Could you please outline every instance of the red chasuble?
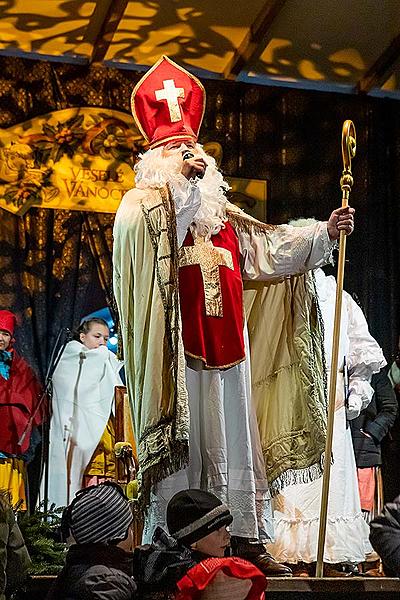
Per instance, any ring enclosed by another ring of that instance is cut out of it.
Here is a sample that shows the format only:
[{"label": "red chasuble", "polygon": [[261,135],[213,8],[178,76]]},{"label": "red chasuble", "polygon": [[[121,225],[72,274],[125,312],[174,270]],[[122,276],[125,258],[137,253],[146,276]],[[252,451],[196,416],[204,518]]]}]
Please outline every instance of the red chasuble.
[{"label": "red chasuble", "polygon": [[[0,451],[10,454],[19,456],[25,453],[29,448],[31,432],[30,426],[20,447],[18,442],[38,404],[42,388],[32,370],[23,358],[21,358],[14,350],[12,360],[9,379],[7,380],[0,376]],[[45,408],[45,403],[36,414],[32,424],[33,427],[38,426],[43,419]]]},{"label": "red chasuble", "polygon": [[237,236],[232,226],[227,222],[225,227],[208,242],[199,237],[194,239],[188,231],[180,252],[179,286],[184,349],[187,355],[201,360],[206,368],[225,369],[241,362],[245,357],[243,330],[244,323],[243,314],[243,289],[239,258],[239,246]]}]

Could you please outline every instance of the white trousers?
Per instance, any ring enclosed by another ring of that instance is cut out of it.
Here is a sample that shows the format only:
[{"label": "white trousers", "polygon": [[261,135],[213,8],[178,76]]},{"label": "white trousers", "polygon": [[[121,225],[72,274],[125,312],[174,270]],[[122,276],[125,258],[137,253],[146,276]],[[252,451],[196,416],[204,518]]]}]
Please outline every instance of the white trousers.
[{"label": "white trousers", "polygon": [[[255,412],[251,399],[250,361],[245,361],[225,371],[213,370],[196,371],[187,367],[186,372],[191,424],[189,449],[190,453],[189,466],[160,482],[151,496],[151,501],[144,532],[144,543],[150,543],[156,525],[166,528],[166,506],[171,497],[181,489],[198,488],[212,492],[228,505],[233,515],[233,522],[230,529],[232,535],[267,541],[273,539],[272,509]],[[248,340],[245,334],[246,356],[249,356]]]}]

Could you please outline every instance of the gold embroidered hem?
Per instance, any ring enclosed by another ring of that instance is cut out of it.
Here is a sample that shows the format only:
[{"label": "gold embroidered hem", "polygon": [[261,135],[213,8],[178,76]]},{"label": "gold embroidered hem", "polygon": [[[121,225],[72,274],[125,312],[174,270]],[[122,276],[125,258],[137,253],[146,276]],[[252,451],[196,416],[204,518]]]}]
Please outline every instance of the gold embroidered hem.
[{"label": "gold embroidered hem", "polygon": [[214,366],[208,365],[205,358],[201,356],[197,356],[187,351],[185,351],[185,355],[191,358],[201,361],[204,365],[204,369],[209,370],[215,369],[220,370],[225,370],[229,368],[233,367],[239,364],[245,360],[245,356],[242,357],[236,361],[229,364],[223,365],[218,365]]}]

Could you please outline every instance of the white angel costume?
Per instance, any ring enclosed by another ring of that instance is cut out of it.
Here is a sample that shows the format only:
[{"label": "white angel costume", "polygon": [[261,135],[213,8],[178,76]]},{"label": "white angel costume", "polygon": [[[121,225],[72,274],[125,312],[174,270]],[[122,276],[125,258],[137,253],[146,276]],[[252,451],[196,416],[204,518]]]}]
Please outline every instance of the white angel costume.
[{"label": "white angel costume", "polygon": [[[361,563],[370,549],[368,540],[369,528],[362,516],[357,479],[357,475],[350,427],[346,426],[348,420],[355,418],[370,402],[374,393],[370,383],[372,375],[380,370],[386,363],[381,349],[369,332],[367,323],[360,308],[348,293],[343,292],[342,312],[339,351],[339,365],[333,438],[333,462],[331,470],[324,563]],[[295,564],[299,562],[311,563],[316,562],[322,479],[311,482],[288,486],[274,500],[275,543],[269,546],[269,550],[278,561]],[[332,349],[336,286],[335,277],[327,276],[319,268],[315,273],[317,292],[324,325],[325,352],[329,378]],[[345,356],[349,371],[349,385],[348,402],[344,401],[343,364]]]},{"label": "white angel costume", "polygon": [[118,374],[123,365],[105,345],[90,350],[80,342],[73,340],[67,344],[53,375],[52,415],[50,426],[49,463],[49,485],[48,492],[49,502],[59,506],[66,506],[71,502],[77,491],[81,489],[85,470],[90,462],[102,436],[113,409],[114,387],[123,384]]}]

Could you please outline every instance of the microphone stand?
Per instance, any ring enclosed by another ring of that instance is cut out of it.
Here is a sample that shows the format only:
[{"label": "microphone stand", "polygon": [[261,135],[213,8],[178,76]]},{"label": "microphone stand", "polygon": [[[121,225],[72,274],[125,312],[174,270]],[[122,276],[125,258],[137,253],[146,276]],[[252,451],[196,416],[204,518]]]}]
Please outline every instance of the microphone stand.
[{"label": "microphone stand", "polygon": [[[42,451],[42,456],[41,479],[43,475],[44,480],[43,491],[44,489],[43,507],[44,517],[47,521],[48,503],[49,469],[50,422],[52,411],[52,402],[53,386],[52,378],[55,370],[72,335],[69,328],[61,328],[58,334],[52,350],[45,378],[44,388],[36,408],[25,427],[23,432],[18,441],[18,446],[22,445],[27,434],[31,429],[34,419],[48,397],[49,401],[49,418],[45,420],[43,424]],[[65,336],[64,342],[60,346],[60,340]]]}]

